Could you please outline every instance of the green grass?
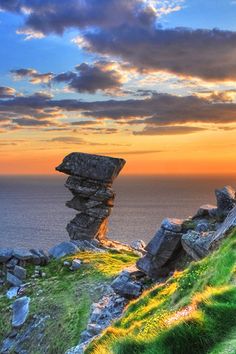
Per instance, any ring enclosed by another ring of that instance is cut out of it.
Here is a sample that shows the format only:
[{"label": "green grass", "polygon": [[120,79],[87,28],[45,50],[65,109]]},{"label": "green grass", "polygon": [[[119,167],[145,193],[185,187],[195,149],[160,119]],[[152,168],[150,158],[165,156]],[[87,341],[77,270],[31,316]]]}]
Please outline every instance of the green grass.
[{"label": "green grass", "polygon": [[93,342],[86,351],[86,354],[186,354],[209,354],[236,353],[236,249],[236,229],[230,236],[226,239],[219,249],[202,261],[191,263],[189,267],[181,272],[176,272],[173,277],[165,283],[154,287],[145,292],[139,299],[129,304],[122,318],[106,330],[101,337]]},{"label": "green grass", "polygon": [[[102,291],[96,288],[102,283],[111,282],[112,278],[116,275],[124,268],[134,264],[137,258],[133,253],[124,252],[94,253],[82,252],[68,259],[77,258],[82,259],[84,263],[79,270],[72,272],[63,266],[63,260],[50,262],[49,265],[43,268],[46,274],[45,278],[30,279],[34,269],[33,265],[28,267],[28,279],[31,284],[26,293],[31,298],[29,318],[21,330],[22,332],[34,321],[35,315],[40,316],[51,316],[45,322],[45,328],[43,332],[43,339],[38,346],[38,336],[37,329],[25,344],[25,349],[32,354],[40,354],[44,353],[53,354],[59,354],[63,353],[68,349],[78,344],[80,334],[86,327],[91,304],[99,299]],[[0,293],[0,344],[10,331],[11,317],[11,312],[10,305],[13,301],[8,300],[4,294],[5,290]]]}]

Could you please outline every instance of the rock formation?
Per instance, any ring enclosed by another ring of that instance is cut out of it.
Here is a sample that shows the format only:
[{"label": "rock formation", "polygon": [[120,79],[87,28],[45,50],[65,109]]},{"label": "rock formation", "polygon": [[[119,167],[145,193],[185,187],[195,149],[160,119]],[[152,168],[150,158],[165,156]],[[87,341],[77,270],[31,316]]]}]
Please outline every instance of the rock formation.
[{"label": "rock formation", "polygon": [[75,240],[89,240],[96,239],[101,240],[105,238],[107,226],[108,218],[111,212],[113,206],[115,194],[111,187],[113,182],[125,164],[125,160],[118,158],[80,153],[72,153],[65,157],[63,161],[55,170],[70,175],[66,182],[65,186],[70,190],[73,195],[73,199],[65,204],[70,208],[75,209],[78,213],[73,220],[71,220],[67,226],[67,230],[69,234],[70,239]]},{"label": "rock formation", "polygon": [[146,248],[147,254],[143,257],[139,259],[137,263],[137,267],[151,278],[156,278],[168,274],[172,267],[172,264],[180,257],[182,249],[181,242],[181,238],[183,234],[183,220],[177,219],[171,219],[167,218],[162,221],[161,228],[157,232],[151,241],[147,244]]}]

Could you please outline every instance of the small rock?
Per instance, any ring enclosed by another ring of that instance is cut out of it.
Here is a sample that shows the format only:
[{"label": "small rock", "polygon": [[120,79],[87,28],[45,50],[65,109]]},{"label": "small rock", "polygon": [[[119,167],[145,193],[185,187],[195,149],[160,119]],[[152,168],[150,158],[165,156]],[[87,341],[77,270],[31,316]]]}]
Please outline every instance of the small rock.
[{"label": "small rock", "polygon": [[64,261],[63,264],[65,267],[70,267],[71,266],[71,262],[67,261]]},{"label": "small rock", "polygon": [[12,257],[13,253],[13,249],[9,248],[0,248],[0,263],[4,263],[6,262]]},{"label": "small rock", "polygon": [[65,241],[53,247],[49,250],[49,255],[57,259],[70,255],[77,253],[79,250],[79,249],[74,243]]},{"label": "small rock", "polygon": [[16,265],[14,269],[14,275],[21,280],[25,279],[26,277],[27,272],[25,268],[21,267]]},{"label": "small rock", "polygon": [[15,258],[13,258],[9,260],[6,265],[8,269],[13,269],[19,262],[19,260]]},{"label": "small rock", "polygon": [[145,251],[146,244],[145,243],[143,240],[136,240],[132,241],[130,245],[133,249],[141,252],[142,254],[143,252],[144,251]]},{"label": "small rock", "polygon": [[195,230],[198,232],[205,232],[209,231],[210,227],[209,223],[207,222],[199,222],[196,227]]},{"label": "small rock", "polygon": [[25,322],[29,313],[29,308],[30,298],[26,296],[23,297],[18,299],[13,303],[13,309],[12,326],[14,327],[18,327],[22,326]]},{"label": "small rock", "polygon": [[11,273],[9,272],[7,272],[7,282],[12,285],[18,287],[20,287],[22,283],[22,280],[21,280]]},{"label": "small rock", "polygon": [[81,260],[77,259],[73,259],[71,267],[71,271],[72,269],[73,271],[79,269],[80,268],[82,263]]},{"label": "small rock", "polygon": [[6,295],[8,299],[11,299],[17,296],[19,291],[20,287],[12,287],[7,291]]},{"label": "small rock", "polygon": [[102,330],[103,329],[100,325],[96,324],[92,323],[94,324],[88,324],[87,329],[92,335],[96,335],[100,333]]},{"label": "small rock", "polygon": [[123,271],[112,283],[111,286],[116,293],[127,298],[133,298],[138,297],[141,293],[142,289],[142,285],[139,283],[131,279],[128,272]]}]

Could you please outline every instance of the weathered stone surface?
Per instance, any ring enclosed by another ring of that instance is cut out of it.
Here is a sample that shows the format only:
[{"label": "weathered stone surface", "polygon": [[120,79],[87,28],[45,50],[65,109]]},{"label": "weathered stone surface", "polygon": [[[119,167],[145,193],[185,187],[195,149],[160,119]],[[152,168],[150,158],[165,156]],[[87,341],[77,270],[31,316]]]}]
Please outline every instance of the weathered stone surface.
[{"label": "weathered stone surface", "polygon": [[217,204],[218,213],[224,216],[226,216],[229,212],[236,204],[236,193],[234,189],[230,186],[225,186],[224,188],[220,189],[216,189],[215,194],[216,194]]},{"label": "weathered stone surface", "polygon": [[114,179],[119,173],[125,164],[125,160],[117,158],[81,153],[72,153],[65,157],[63,161],[56,169],[61,172],[74,176],[78,176],[84,178],[92,179],[109,183],[112,183]]},{"label": "weathered stone surface", "polygon": [[81,213],[82,214],[77,214],[75,218],[67,225],[67,230],[71,239],[74,240],[80,239],[85,240],[90,240],[94,238],[102,238],[106,230],[106,220],[102,221],[100,219]]},{"label": "weathered stone surface", "polygon": [[72,240],[89,240],[96,239],[100,240],[105,238],[107,227],[107,219],[111,212],[113,206],[115,193],[110,187],[114,179],[119,173],[125,163],[125,160],[105,156],[101,156],[81,153],[73,153],[65,157],[61,165],[56,168],[59,171],[71,175],[67,180],[65,186],[73,193],[73,198],[66,203],[67,206],[76,210],[80,213],[67,225],[67,230]]},{"label": "weathered stone surface", "polygon": [[30,253],[31,252],[33,256],[32,255],[32,260],[35,265],[47,265],[49,261],[49,255],[44,251],[40,249],[41,250],[35,249],[30,249]]},{"label": "weathered stone surface", "polygon": [[65,256],[77,253],[79,250],[77,246],[74,243],[70,242],[63,242],[49,249],[49,255],[57,259],[61,258]]},{"label": "weathered stone surface", "polygon": [[162,221],[161,226],[161,228],[175,233],[180,233],[182,231],[182,227],[184,220],[180,219],[172,218],[166,218]]},{"label": "weathered stone surface", "polygon": [[21,287],[13,286],[15,287],[11,287],[7,292],[6,295],[8,299],[11,299],[17,296],[18,292],[20,288]]},{"label": "weathered stone surface", "polygon": [[181,242],[182,232],[184,220],[167,218],[162,221],[161,227],[153,238],[146,247],[147,254],[141,258],[137,262],[137,267],[151,278],[158,278],[159,276],[166,275],[171,269],[173,264],[180,256],[182,249]]},{"label": "weathered stone surface", "polygon": [[18,259],[21,260],[31,260],[32,258],[32,254],[29,250],[22,248],[15,248],[13,252],[13,256]]},{"label": "weathered stone surface", "polygon": [[227,217],[221,225],[215,232],[212,237],[211,242],[209,248],[211,250],[217,247],[220,241],[229,234],[231,230],[235,227],[236,227],[236,205],[230,212]]},{"label": "weathered stone surface", "polygon": [[208,204],[204,204],[206,205],[202,205],[198,210],[195,216],[193,217],[195,218],[208,217],[212,217],[216,216],[217,208],[216,206]]},{"label": "weathered stone surface", "polygon": [[27,271],[26,270],[26,269],[20,266],[16,265],[14,269],[14,274],[18,279],[23,280],[26,278]]},{"label": "weathered stone surface", "polygon": [[22,326],[25,322],[29,313],[29,308],[30,298],[25,296],[24,297],[17,299],[13,304],[13,312],[12,323],[13,327],[18,327]]},{"label": "weathered stone surface", "polygon": [[6,262],[12,257],[13,253],[13,249],[9,248],[0,248],[0,263],[4,263]]},{"label": "weathered stone surface", "polygon": [[182,245],[185,250],[193,259],[197,260],[202,258],[208,255],[210,251],[214,250],[218,245],[223,238],[227,236],[234,227],[236,227],[236,205],[228,215],[224,222],[220,225],[216,231],[201,232],[197,230],[191,230],[182,236]]},{"label": "weathered stone surface", "polygon": [[11,273],[9,272],[7,272],[7,282],[12,285],[15,286],[19,287],[20,285],[21,287],[22,282],[23,281]]},{"label": "weathered stone surface", "polygon": [[133,249],[142,253],[146,253],[145,249],[146,245],[144,241],[142,240],[136,240],[132,241],[130,245]]},{"label": "weathered stone surface", "polygon": [[141,293],[142,289],[142,285],[138,282],[131,279],[129,272],[124,271],[112,282],[111,286],[116,293],[127,298],[133,298],[138,297]]},{"label": "weathered stone surface", "polygon": [[209,251],[209,247],[212,239],[213,233],[214,232],[204,232],[206,233],[199,232],[192,230],[191,230],[182,236],[182,245],[184,249],[193,259],[198,260],[208,255]]}]

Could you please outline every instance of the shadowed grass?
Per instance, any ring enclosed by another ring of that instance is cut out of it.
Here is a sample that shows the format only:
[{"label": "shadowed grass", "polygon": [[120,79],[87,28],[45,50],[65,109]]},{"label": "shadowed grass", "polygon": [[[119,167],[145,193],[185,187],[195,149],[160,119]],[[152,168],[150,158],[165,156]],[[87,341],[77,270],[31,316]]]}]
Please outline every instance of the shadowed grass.
[{"label": "shadowed grass", "polygon": [[236,353],[236,346],[233,351],[227,351],[227,346],[231,347],[235,344],[236,322],[236,229],[224,242],[219,249],[202,261],[191,263],[187,269],[181,272],[176,272],[173,277],[164,284],[159,285],[147,291],[137,300],[132,302],[127,308],[122,318],[104,332],[102,336],[93,342],[86,351],[86,354],[164,354],[207,354]]},{"label": "shadowed grass", "polygon": [[[134,264],[137,258],[133,253],[117,252],[98,253],[82,252],[72,257],[67,257],[66,259],[80,258],[84,262],[79,270],[72,272],[62,264],[64,260],[52,261],[43,269],[46,274],[45,278],[31,279],[34,269],[33,265],[28,267],[28,280],[31,284],[25,294],[31,297],[30,308],[30,314],[25,326],[21,329],[22,333],[33,321],[36,316],[48,316],[45,322],[44,336],[40,345],[38,343],[37,331],[25,344],[25,348],[29,353],[36,354],[48,353],[49,354],[61,354],[73,346],[78,344],[81,332],[85,329],[90,311],[90,307],[93,302],[97,301],[102,294],[102,290],[98,287],[102,283],[107,283],[124,268]],[[0,344],[10,331],[11,315],[11,310],[9,306],[13,301],[7,300],[5,295],[0,296]]]}]

